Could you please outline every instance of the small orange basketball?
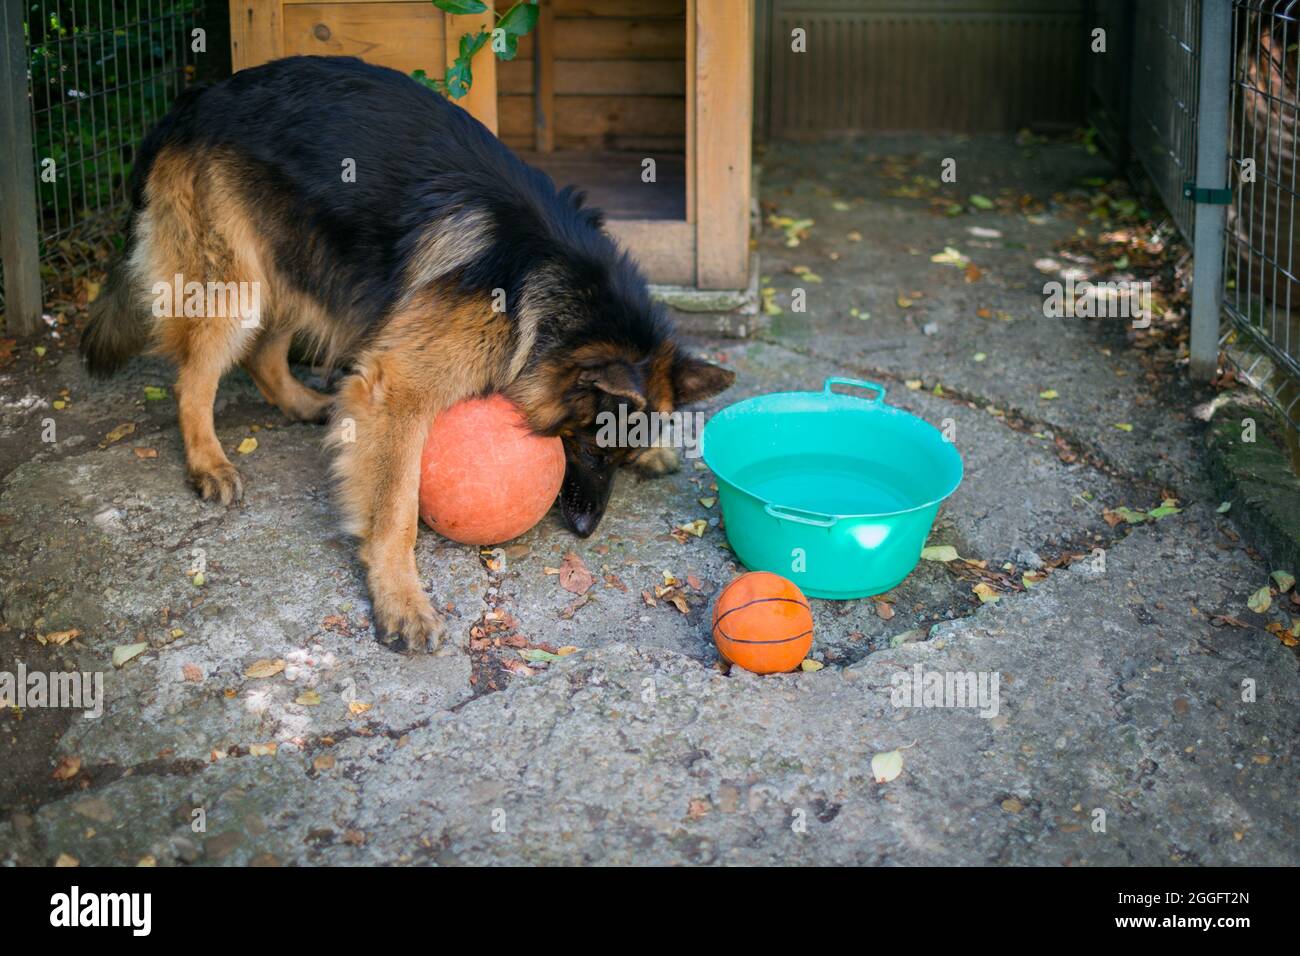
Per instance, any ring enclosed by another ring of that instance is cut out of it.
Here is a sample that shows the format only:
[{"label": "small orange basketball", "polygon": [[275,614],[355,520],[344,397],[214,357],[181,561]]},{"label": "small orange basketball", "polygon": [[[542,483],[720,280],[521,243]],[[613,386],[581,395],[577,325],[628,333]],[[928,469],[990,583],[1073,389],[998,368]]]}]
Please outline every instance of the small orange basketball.
[{"label": "small orange basketball", "polygon": [[731,663],[758,674],[782,673],[795,669],[809,653],[812,643],[813,621],[808,601],[796,585],[783,577],[769,572],[749,572],[738,577],[725,588],[716,601],[713,614],[713,637],[721,655]]}]

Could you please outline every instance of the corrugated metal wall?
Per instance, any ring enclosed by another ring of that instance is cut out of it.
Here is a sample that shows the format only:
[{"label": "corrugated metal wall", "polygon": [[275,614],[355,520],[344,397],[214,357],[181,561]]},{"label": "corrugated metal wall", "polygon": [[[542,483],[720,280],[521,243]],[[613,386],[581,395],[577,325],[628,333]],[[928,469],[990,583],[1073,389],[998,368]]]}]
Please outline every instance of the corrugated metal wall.
[{"label": "corrugated metal wall", "polygon": [[[1083,0],[758,0],[761,36],[758,135],[778,138],[811,139],[862,132],[895,130],[971,132],[1076,126],[1083,121],[1085,103],[1083,66],[1089,43],[1083,16]],[[792,51],[792,36],[797,27],[806,31],[807,52]]]}]

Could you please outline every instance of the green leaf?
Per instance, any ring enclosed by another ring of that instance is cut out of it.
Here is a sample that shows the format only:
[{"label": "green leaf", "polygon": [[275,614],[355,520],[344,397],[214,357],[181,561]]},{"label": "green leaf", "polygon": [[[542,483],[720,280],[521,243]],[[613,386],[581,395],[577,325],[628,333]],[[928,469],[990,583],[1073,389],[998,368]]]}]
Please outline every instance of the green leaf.
[{"label": "green leaf", "polygon": [[1220,504],[1216,510],[1216,513],[1221,514],[1227,513],[1232,508],[1232,501],[1225,501]]},{"label": "green leaf", "polygon": [[470,61],[489,39],[489,34],[485,31],[480,31],[475,35],[465,34],[460,38],[458,64],[461,60]]},{"label": "green leaf", "polygon": [[449,14],[456,15],[471,15],[485,12],[488,7],[480,0],[432,0],[435,6]]},{"label": "green leaf", "polygon": [[518,43],[518,37],[512,34],[506,33],[502,33],[503,49],[498,49],[495,32],[494,31],[492,48],[497,58],[503,61],[510,61],[516,58]]},{"label": "green leaf", "polygon": [[424,86],[440,94],[446,95],[447,91],[445,81],[441,78],[429,77],[423,69],[417,69],[411,74],[412,78]]},{"label": "green leaf", "polygon": [[536,26],[539,14],[538,6],[532,3],[522,2],[517,4],[512,8],[498,21],[497,26],[511,36],[517,38],[530,33]]},{"label": "green leaf", "polygon": [[520,650],[518,652],[523,659],[528,662],[553,662],[562,660],[562,656],[539,649],[532,648]]},{"label": "green leaf", "polygon": [[1113,509],[1113,513],[1121,518],[1128,524],[1138,524],[1150,520],[1150,514],[1136,511],[1125,506],[1121,506]]},{"label": "green leaf", "polygon": [[1170,515],[1181,513],[1181,509],[1170,503],[1162,503],[1162,505],[1149,510],[1146,514],[1151,518],[1157,520]]},{"label": "green leaf", "polygon": [[995,204],[988,198],[978,194],[970,195],[970,204],[978,209],[985,210],[993,209]]},{"label": "green leaf", "polygon": [[1258,614],[1264,614],[1270,609],[1272,602],[1270,587],[1264,586],[1250,596],[1247,603],[1248,608],[1252,611]]},{"label": "green leaf", "polygon": [[145,386],[144,391],[146,401],[156,401],[165,400],[168,396],[167,390],[163,387],[151,386]]},{"label": "green leaf", "polygon": [[1279,592],[1285,593],[1295,586],[1296,580],[1292,574],[1284,571],[1273,571],[1270,576],[1275,583]]}]

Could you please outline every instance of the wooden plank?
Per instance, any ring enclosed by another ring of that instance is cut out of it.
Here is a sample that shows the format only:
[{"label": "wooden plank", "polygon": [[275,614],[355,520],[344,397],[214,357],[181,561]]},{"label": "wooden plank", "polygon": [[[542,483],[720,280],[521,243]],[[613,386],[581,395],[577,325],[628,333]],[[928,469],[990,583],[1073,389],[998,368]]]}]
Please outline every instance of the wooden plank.
[{"label": "wooden plank", "polygon": [[37,199],[27,73],[28,69],[24,22],[24,4],[6,3],[0,14],[0,255],[4,269],[6,333],[14,337],[32,335],[39,329],[42,307],[42,289],[39,268],[39,235],[36,209]]},{"label": "wooden plank", "polygon": [[649,281],[662,284],[695,285],[696,231],[692,225],[683,221],[646,220],[609,220],[605,229],[638,263]]},{"label": "wooden plank", "polygon": [[695,7],[695,177],[697,281],[700,288],[741,288],[748,280],[751,159],[753,25],[751,0],[696,0]]},{"label": "wooden plank", "polygon": [[350,55],[409,74],[417,69],[424,69],[429,76],[439,76],[445,71],[443,14],[430,4],[352,2],[345,4],[293,4],[284,6],[284,55]]},{"label": "wooden plank", "polygon": [[283,56],[282,18],[279,0],[230,0],[232,72],[261,64]]},{"label": "wooden plank", "polygon": [[[577,97],[555,97],[555,148],[573,148],[580,146],[613,146],[615,142],[667,142],[676,144],[675,149],[685,149],[685,105],[683,99],[676,97],[608,96],[581,96]],[[501,136],[534,138],[533,97],[524,95],[502,95],[498,102]]]},{"label": "wooden plank", "polygon": [[696,124],[696,35],[695,6],[698,0],[690,0],[687,13],[687,23],[686,46],[687,56],[682,76],[685,83],[686,112],[685,155],[687,159],[685,188],[686,220],[692,224],[696,222],[696,204],[695,200],[696,178],[696,163],[694,159],[696,148],[695,128]]},{"label": "wooden plank", "polygon": [[[554,5],[550,2],[545,2],[540,5],[536,37],[536,57],[533,62],[533,89],[537,90],[534,107],[535,147],[539,152],[548,153],[554,149],[555,99],[556,78],[555,73]],[[503,68],[512,64],[502,63]]]},{"label": "wooden plank", "polygon": [[[498,117],[496,71],[496,56],[491,52],[489,39],[488,44],[484,46],[472,61],[473,82],[466,96],[455,102],[480,121],[495,135],[498,130]],[[493,0],[485,0],[487,9],[481,14],[457,16],[446,16],[444,43],[447,63],[452,63],[458,55],[461,37],[466,34],[475,34],[480,30],[491,32],[495,24],[493,9]]]},{"label": "wooden plank", "polygon": [[[555,47],[557,60],[574,59],[589,61],[640,59],[645,60],[678,60],[682,58],[685,45],[685,18],[663,19],[563,19],[557,17],[555,23]],[[531,34],[520,40],[518,56],[526,60],[533,57],[535,37]]]},{"label": "wooden plank", "polygon": [[621,18],[673,17],[683,18],[687,5],[686,0],[553,0],[557,16],[568,18],[616,17]]},{"label": "wooden plank", "polygon": [[[686,92],[685,60],[671,60],[638,60],[589,62],[578,60],[559,60],[554,62],[554,94],[564,96],[587,94],[612,95],[669,95],[684,96]],[[517,59],[498,63],[498,91],[502,94],[532,94],[536,61]]]}]

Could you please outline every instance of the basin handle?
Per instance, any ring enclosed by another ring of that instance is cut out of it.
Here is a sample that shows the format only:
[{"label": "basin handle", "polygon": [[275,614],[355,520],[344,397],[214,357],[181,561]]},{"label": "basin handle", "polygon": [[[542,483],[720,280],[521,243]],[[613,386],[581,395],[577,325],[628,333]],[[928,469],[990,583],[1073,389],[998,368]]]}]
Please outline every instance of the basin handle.
[{"label": "basin handle", "polygon": [[[883,402],[886,394],[885,386],[875,382],[844,377],[828,377],[824,383],[824,392],[828,394],[836,394],[851,397],[870,402]],[[836,385],[850,386],[854,388],[870,390],[879,393],[874,397],[869,399],[853,393],[845,392],[834,392],[832,388]]]},{"label": "basin handle", "polygon": [[837,523],[838,517],[769,503],[764,506],[767,514],[778,519],[792,521],[797,523],[827,528]]}]

